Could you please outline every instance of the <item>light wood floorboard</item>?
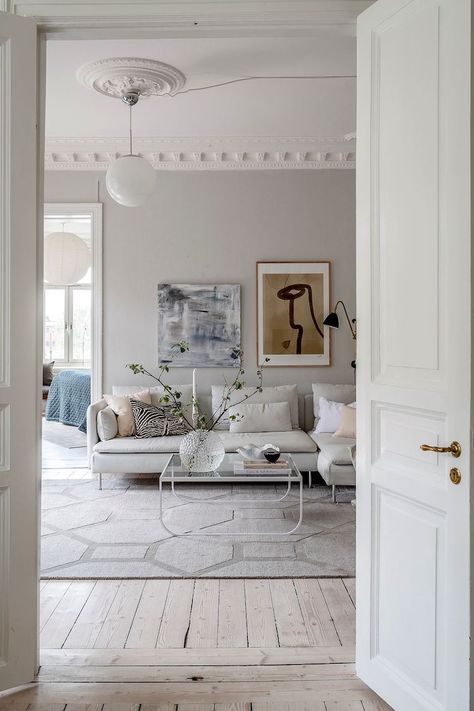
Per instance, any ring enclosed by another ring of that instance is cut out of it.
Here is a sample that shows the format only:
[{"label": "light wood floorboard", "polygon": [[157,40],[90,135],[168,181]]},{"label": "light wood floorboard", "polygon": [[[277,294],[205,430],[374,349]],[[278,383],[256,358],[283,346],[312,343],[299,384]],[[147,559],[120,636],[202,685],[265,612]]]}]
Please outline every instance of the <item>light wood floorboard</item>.
[{"label": "light wood floorboard", "polygon": [[12,711],[390,711],[389,707],[357,678],[354,668],[355,612],[355,585],[353,579],[193,580],[151,580],[47,581],[41,588],[42,665],[37,682],[17,693],[0,697],[0,708]]},{"label": "light wood floorboard", "polygon": [[246,601],[247,629],[248,629],[248,647],[278,647],[278,638],[276,628],[272,599],[270,591],[269,580],[263,580],[253,579],[244,581]]},{"label": "light wood floorboard", "polygon": [[194,584],[194,580],[182,580],[172,579],[170,583],[165,608],[157,637],[156,647],[169,648],[184,647],[186,643],[186,639],[189,628],[190,620],[190,615],[193,603]]},{"label": "light wood floorboard", "polygon": [[244,580],[231,580],[221,579],[219,582],[219,604],[218,627],[218,647],[225,648],[230,648],[239,647],[246,648],[248,644],[247,621]]}]

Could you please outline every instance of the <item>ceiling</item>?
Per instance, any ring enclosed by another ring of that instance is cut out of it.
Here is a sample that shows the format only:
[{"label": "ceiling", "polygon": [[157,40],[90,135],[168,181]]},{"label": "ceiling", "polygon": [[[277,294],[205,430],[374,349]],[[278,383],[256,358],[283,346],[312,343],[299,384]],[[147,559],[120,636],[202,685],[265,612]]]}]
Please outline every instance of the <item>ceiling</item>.
[{"label": "ceiling", "polygon": [[[104,151],[119,150],[118,139],[125,139],[128,133],[128,109],[117,99],[109,98],[81,85],[76,78],[76,72],[82,65],[99,59],[118,56],[150,58],[171,64],[186,75],[186,84],[181,95],[143,98],[133,110],[134,137],[158,144],[172,138],[183,139],[189,149],[189,137],[208,139],[209,144],[232,137],[237,140],[268,138],[343,139],[344,135],[355,130],[355,96],[356,40],[351,29],[346,25],[338,29],[333,26],[320,30],[317,36],[296,38],[207,38],[67,41],[53,40],[47,44],[46,127],[47,144],[53,145],[55,152],[81,150],[88,140],[99,142]],[[187,91],[245,77],[265,77],[197,91]],[[172,150],[180,149],[177,143]]]},{"label": "ceiling", "polygon": [[[355,38],[345,33],[326,31],[316,38],[263,39],[259,38],[225,39],[202,38],[119,41],[52,41],[48,43],[47,74],[46,135],[50,137],[113,137],[127,134],[128,110],[118,101],[101,95],[80,85],[76,78],[76,71],[83,64],[106,57],[122,56],[152,58],[171,64],[181,70],[187,78],[184,90],[214,84],[248,76],[355,76]],[[355,130],[355,79],[318,79],[254,80],[175,96],[153,97],[140,103],[134,113],[134,130],[137,136],[336,136]]]}]

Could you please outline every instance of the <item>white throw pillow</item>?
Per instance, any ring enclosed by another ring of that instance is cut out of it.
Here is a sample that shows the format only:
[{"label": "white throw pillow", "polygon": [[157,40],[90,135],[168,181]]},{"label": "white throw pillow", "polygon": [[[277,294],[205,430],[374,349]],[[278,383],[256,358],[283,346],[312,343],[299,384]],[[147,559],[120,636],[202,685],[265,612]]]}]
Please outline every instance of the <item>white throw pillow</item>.
[{"label": "white throw pillow", "polygon": [[100,441],[107,441],[115,438],[118,433],[117,417],[111,407],[107,405],[107,407],[99,411],[97,417],[97,431]]},{"label": "white throw pillow", "polygon": [[347,384],[317,383],[312,384],[313,395],[314,427],[317,428],[319,416],[319,401],[320,397],[324,397],[327,401],[340,402],[338,403],[348,404],[355,400],[356,396],[356,389],[355,385]]},{"label": "white throw pillow", "polygon": [[239,419],[235,421],[230,420],[230,433],[285,432],[292,430],[290,410],[288,402],[281,402],[279,403],[256,403],[236,405],[230,409],[229,416],[236,415]]},{"label": "white throw pillow", "polygon": [[323,397],[319,397],[319,407],[318,405],[319,417],[315,430],[316,433],[334,433],[339,428],[341,421],[341,414],[344,404],[340,402],[330,401]]},{"label": "white throw pillow", "polygon": [[[246,400],[244,404],[263,403],[287,402],[289,406],[292,426],[292,429],[299,429],[299,414],[297,385],[283,385],[281,386],[273,386],[263,387],[261,392],[257,392]],[[212,410],[215,414],[221,406],[223,392],[225,386],[220,385],[218,386],[212,385]],[[238,403],[247,395],[251,393],[255,390],[255,386],[247,386],[239,390],[233,392],[228,403],[231,407]],[[221,430],[229,428],[228,412],[219,422],[217,429]]]},{"label": "white throw pillow", "polygon": [[142,401],[151,405],[151,397],[149,389],[131,394],[132,395],[128,396],[109,395],[105,394],[104,398],[107,403],[112,409],[117,416],[118,432],[121,437],[133,436],[135,433],[135,429],[130,398],[133,394],[134,399]]}]

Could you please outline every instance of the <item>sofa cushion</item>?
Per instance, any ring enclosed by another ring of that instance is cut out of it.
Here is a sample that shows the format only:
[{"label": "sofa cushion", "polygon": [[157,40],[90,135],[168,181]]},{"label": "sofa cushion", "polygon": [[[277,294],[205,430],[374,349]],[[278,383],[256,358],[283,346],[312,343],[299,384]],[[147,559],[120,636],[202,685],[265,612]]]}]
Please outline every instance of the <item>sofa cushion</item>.
[{"label": "sofa cushion", "polygon": [[117,437],[114,439],[97,443],[93,448],[95,452],[105,453],[122,454],[149,453],[147,454],[160,453],[177,453],[182,440],[182,436],[168,436],[166,437],[156,437],[139,439],[135,437]]},{"label": "sofa cushion", "polygon": [[[255,386],[248,386],[233,392],[227,404],[231,407],[244,399],[242,398],[253,393],[245,403],[250,403],[288,402],[290,409],[292,426],[295,430],[299,428],[299,411],[297,385],[284,385],[280,386],[263,387],[261,392],[254,393]],[[213,412],[218,412],[221,406],[223,393],[225,385],[212,385],[212,408]],[[227,430],[229,427],[228,413],[226,413],[219,423],[218,430]]]},{"label": "sofa cushion", "polygon": [[309,435],[316,444],[326,460],[331,464],[338,465],[352,465],[351,449],[355,444],[355,438],[336,437],[328,433],[316,433],[314,432]]},{"label": "sofa cushion", "polygon": [[229,418],[236,417],[236,420],[230,420],[230,433],[264,432],[273,431],[283,432],[292,430],[291,416],[288,402],[280,402],[278,403],[243,403],[230,408],[229,413]]},{"label": "sofa cushion", "polygon": [[[114,412],[117,416],[118,432],[121,437],[126,437],[135,434],[135,428],[130,400],[130,396],[120,395],[112,395],[104,394],[104,398],[108,405]],[[135,399],[151,404],[151,396],[148,389],[133,393]]]},{"label": "sofa cushion", "polygon": [[[312,453],[317,451],[317,445],[309,435],[299,429],[287,432],[241,433],[219,432],[227,452],[235,452],[238,447],[251,443],[261,446],[268,443],[278,446],[282,452],[295,453]],[[132,437],[118,437],[112,440],[97,443],[93,448],[95,452],[116,454],[121,453],[127,454],[140,453],[173,453],[178,452],[183,436],[170,436],[139,439]]]},{"label": "sofa cushion", "polygon": [[111,407],[107,406],[107,407],[99,411],[97,415],[97,432],[100,440],[105,441],[111,440],[117,436],[118,432],[117,416]]},{"label": "sofa cushion", "polygon": [[334,433],[334,437],[343,437],[356,438],[356,408],[354,407],[342,405],[341,410],[341,418],[340,425],[336,432]]},{"label": "sofa cushion", "polygon": [[188,433],[189,429],[184,420],[176,414],[174,405],[157,405],[147,404],[133,398],[130,398],[135,426],[135,436],[138,438],[149,438],[178,435],[182,435]]},{"label": "sofa cushion", "polygon": [[341,411],[344,403],[328,400],[321,395],[319,398],[319,417],[317,421],[315,419],[315,433],[334,433],[339,428],[341,421]]}]

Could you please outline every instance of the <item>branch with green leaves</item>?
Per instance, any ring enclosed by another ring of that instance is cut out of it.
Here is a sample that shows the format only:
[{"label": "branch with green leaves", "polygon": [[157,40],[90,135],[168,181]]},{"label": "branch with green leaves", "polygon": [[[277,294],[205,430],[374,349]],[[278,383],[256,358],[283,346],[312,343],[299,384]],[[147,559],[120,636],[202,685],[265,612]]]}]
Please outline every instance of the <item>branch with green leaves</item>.
[{"label": "branch with green leaves", "polygon": [[[147,375],[157,382],[163,388],[164,392],[159,401],[166,405],[171,404],[173,413],[186,423],[190,430],[201,430],[210,431],[214,429],[231,407],[237,407],[262,390],[263,386],[263,374],[261,369],[257,370],[258,384],[248,393],[235,403],[231,402],[233,394],[242,390],[246,386],[243,379],[244,371],[240,366],[236,376],[230,384],[225,383],[221,402],[218,408],[208,418],[202,411],[198,398],[192,397],[192,404],[196,410],[196,414],[191,421],[186,415],[181,402],[182,393],[169,385],[163,379],[165,375],[169,373],[170,367],[173,361],[159,367],[158,374],[154,374],[145,368],[142,364],[136,363],[127,364],[127,368],[137,375]],[[180,341],[171,347],[178,354],[189,351],[189,344],[185,341]],[[229,420],[233,422],[242,420],[242,415],[234,413],[229,416]],[[240,360],[243,354],[239,347],[232,350]]]}]

